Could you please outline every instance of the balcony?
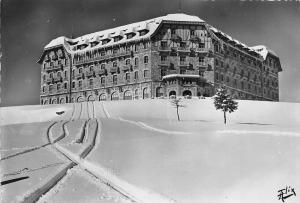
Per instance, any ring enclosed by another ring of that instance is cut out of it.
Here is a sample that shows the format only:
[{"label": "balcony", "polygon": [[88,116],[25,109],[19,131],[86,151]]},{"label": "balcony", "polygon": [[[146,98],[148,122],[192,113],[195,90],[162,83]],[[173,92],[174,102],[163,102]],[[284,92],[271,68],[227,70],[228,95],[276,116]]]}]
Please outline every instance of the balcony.
[{"label": "balcony", "polygon": [[107,73],[106,69],[100,69],[99,71],[98,69],[98,74],[101,76],[106,74]]},{"label": "balcony", "polygon": [[198,53],[207,53],[209,51],[208,48],[197,48],[196,51]]},{"label": "balcony", "polygon": [[187,47],[179,47],[177,48],[178,52],[182,52],[186,53],[190,52],[190,49]]},{"label": "balcony", "polygon": [[110,69],[110,73],[117,73],[119,69],[118,67],[113,67]]},{"label": "balcony", "polygon": [[170,52],[171,50],[172,49],[168,46],[159,46],[158,50],[162,52],[167,51],[165,52]]},{"label": "balcony", "polygon": [[170,62],[166,60],[167,61],[160,61],[158,65],[161,66],[169,66],[170,64]]}]

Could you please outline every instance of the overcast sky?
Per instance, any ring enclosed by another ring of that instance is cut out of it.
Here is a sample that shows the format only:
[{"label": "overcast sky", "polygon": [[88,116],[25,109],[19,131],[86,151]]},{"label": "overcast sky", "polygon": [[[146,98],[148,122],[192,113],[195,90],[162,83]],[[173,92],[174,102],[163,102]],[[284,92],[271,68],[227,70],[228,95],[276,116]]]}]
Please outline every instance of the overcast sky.
[{"label": "overcast sky", "polygon": [[[36,62],[42,53],[43,47],[53,39],[59,36],[76,37],[86,34],[110,28],[161,16],[171,13],[178,13],[179,0],[81,0],[2,0],[1,13],[2,34],[1,38],[3,55],[2,60],[2,106],[39,104],[40,82],[40,66]],[[196,0],[181,0],[181,12],[197,16],[238,40],[250,46],[263,44],[273,50],[279,55],[283,69],[281,73],[279,82],[280,90],[280,101],[300,102],[300,2],[256,2],[223,1],[207,2]]]}]

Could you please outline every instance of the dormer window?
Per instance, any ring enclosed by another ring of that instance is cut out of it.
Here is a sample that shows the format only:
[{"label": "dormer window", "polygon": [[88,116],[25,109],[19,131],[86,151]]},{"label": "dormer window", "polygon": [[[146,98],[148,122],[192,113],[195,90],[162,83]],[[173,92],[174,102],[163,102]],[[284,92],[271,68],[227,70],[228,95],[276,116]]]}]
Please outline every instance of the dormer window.
[{"label": "dormer window", "polygon": [[133,38],[134,34],[135,33],[131,33],[127,34],[127,39]]},{"label": "dormer window", "polygon": [[148,30],[144,30],[140,31],[140,36],[146,35],[148,32]]}]

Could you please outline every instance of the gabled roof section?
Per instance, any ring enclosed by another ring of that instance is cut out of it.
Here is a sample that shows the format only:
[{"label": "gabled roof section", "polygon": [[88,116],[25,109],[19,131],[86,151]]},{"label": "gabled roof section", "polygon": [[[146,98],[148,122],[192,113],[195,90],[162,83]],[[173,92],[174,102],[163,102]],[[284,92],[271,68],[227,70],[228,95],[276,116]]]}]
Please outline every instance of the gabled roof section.
[{"label": "gabled roof section", "polygon": [[253,49],[261,55],[264,59],[265,60],[268,54],[270,54],[278,58],[279,58],[277,54],[275,52],[263,45],[259,45],[251,47]]},{"label": "gabled roof section", "polygon": [[269,54],[277,58],[279,63],[279,70],[278,70],[279,72],[283,70],[282,69],[278,55],[272,50],[267,47],[263,45],[259,45],[251,47],[253,49],[257,52],[262,56],[265,61],[266,59]]}]

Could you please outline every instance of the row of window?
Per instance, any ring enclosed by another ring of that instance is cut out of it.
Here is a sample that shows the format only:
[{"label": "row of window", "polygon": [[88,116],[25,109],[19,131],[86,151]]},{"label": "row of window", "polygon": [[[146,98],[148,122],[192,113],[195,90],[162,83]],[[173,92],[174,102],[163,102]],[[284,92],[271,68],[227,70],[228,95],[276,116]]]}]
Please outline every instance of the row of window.
[{"label": "row of window", "polygon": [[59,60],[47,62],[46,61],[43,65],[44,70],[47,68],[49,68],[54,66],[65,65],[63,66],[67,65],[67,60],[65,59],[61,59]]},{"label": "row of window", "polygon": [[[58,71],[56,74],[56,77],[59,77],[57,78],[62,77],[62,72]],[[51,72],[50,74],[49,72],[49,78],[51,79],[55,77],[55,74]],[[67,76],[67,71],[64,71],[63,74],[66,79]],[[43,79],[45,82],[46,78],[46,74],[43,75]]]},{"label": "row of window", "polygon": [[[161,55],[160,59],[161,61],[162,62],[163,62],[167,61],[168,56],[166,55]],[[185,56],[180,56],[180,61],[182,62],[186,62],[187,61],[187,57]],[[200,56],[198,60],[199,60],[200,63],[204,63],[205,61],[205,57],[201,56]]]},{"label": "row of window", "polygon": [[[79,53],[75,54],[74,58],[74,62],[85,60],[92,58],[102,57],[115,55],[119,53],[129,52],[134,51],[136,52],[140,50],[141,46],[136,44],[134,45],[128,46],[120,48],[116,48],[108,50],[99,49],[93,50],[88,51],[80,54]],[[145,50],[149,48],[150,44],[150,42],[146,42],[142,43],[142,48],[145,49]]]},{"label": "row of window", "polygon": [[[166,48],[169,47],[168,42],[166,41],[162,41],[161,40],[160,45],[162,48]],[[181,41],[180,43],[179,41],[179,47],[182,48],[186,48],[187,46],[187,42],[185,42]],[[198,44],[198,48],[203,49],[205,48],[205,43],[201,42],[196,43]]]},{"label": "row of window", "polygon": [[[144,70],[143,75],[144,78],[149,78],[150,74],[149,70]],[[128,82],[130,82],[131,77],[130,73],[126,73],[125,76],[125,80]],[[117,84],[118,82],[118,77],[117,75],[113,75],[113,84]],[[105,85],[106,79],[106,77],[101,77],[100,80],[101,85]],[[135,71],[134,74],[134,80],[138,80],[139,76],[138,71]],[[91,78],[89,80],[89,85],[92,86],[94,85],[94,80],[95,79]],[[79,80],[78,82],[78,86],[79,88],[82,87],[82,80]],[[75,88],[75,81],[73,81],[72,84],[72,88]]]},{"label": "row of window", "polygon": [[[49,85],[49,92],[53,92],[54,90],[54,87],[56,86],[56,89],[55,90],[58,90],[65,89],[66,91],[67,87],[67,82],[66,82],[62,84],[60,83],[55,84],[57,85],[53,85],[54,84]],[[43,86],[42,89],[43,92],[47,91],[46,90],[46,86]]]},{"label": "row of window", "polygon": [[[144,56],[143,59],[144,64],[148,64],[149,62],[149,58],[148,56]],[[134,66],[138,66],[139,64],[139,58],[135,57],[137,58],[134,58]],[[125,65],[131,65],[131,59],[126,59],[125,61]],[[118,66],[118,62],[117,61],[113,61],[112,65],[113,67],[117,67]],[[101,69],[105,69],[106,67],[106,63],[102,63],[100,66]],[[97,64],[93,65],[91,65],[89,66],[90,70],[91,71],[92,71],[94,66],[97,66]],[[79,74],[80,72],[81,74],[82,70],[80,70],[81,69],[83,68],[79,68],[79,70]]]}]

